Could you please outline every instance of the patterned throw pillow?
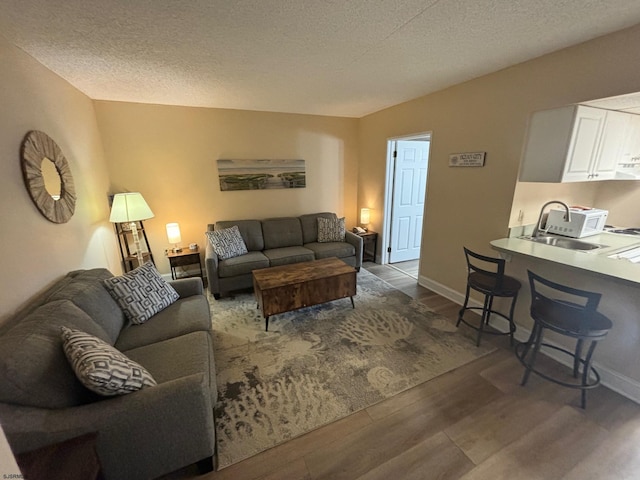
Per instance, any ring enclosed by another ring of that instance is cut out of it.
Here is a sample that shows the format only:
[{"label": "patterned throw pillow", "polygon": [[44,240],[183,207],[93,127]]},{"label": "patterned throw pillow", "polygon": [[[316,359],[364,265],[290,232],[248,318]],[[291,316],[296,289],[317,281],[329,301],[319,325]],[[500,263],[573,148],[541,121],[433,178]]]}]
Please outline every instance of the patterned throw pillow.
[{"label": "patterned throw pillow", "polygon": [[149,262],[121,276],[116,276],[103,280],[103,284],[131,322],[135,324],[141,324],[176,301],[180,297],[176,290],[164,280],[151,262]]},{"label": "patterned throw pillow", "polygon": [[157,383],[146,369],[100,339],[81,331],[62,326],[61,331],[64,352],[79,381],[88,389],[100,395],[110,396],[127,394],[149,386],[153,386]]},{"label": "patterned throw pillow", "polygon": [[317,217],[318,225],[318,242],[322,243],[329,242],[339,242],[345,240],[345,219],[344,217],[336,219]]},{"label": "patterned throw pillow", "polygon": [[205,232],[214,249],[220,259],[227,259],[239,256],[248,253],[245,243],[236,224],[229,228]]}]

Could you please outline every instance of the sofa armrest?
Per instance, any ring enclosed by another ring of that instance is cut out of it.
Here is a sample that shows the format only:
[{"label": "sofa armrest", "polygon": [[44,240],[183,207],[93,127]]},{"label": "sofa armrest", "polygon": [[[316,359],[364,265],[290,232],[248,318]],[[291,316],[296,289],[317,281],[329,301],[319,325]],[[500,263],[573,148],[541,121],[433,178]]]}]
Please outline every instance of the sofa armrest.
[{"label": "sofa armrest", "polygon": [[62,409],[45,409],[4,404],[0,404],[0,419],[10,444],[16,454],[31,450],[72,438],[90,432],[98,431],[98,454],[107,479],[142,478],[153,478],[170,472],[213,455],[215,451],[215,435],[212,403],[208,380],[204,374],[195,374],[156,385],[128,395],[109,398],[93,403]]},{"label": "sofa armrest", "polygon": [[203,283],[201,278],[197,277],[192,277],[181,279],[173,280],[169,282],[172,286],[177,292],[181,298],[183,298],[195,295],[202,295],[204,291]]},{"label": "sofa armrest", "polygon": [[362,265],[363,249],[363,239],[359,236],[352,232],[346,230],[345,235],[345,241],[351,244],[355,247],[356,252],[355,254],[356,258],[355,267],[356,269],[360,269]]},{"label": "sofa armrest", "polygon": [[210,242],[207,240],[205,254],[205,266],[207,277],[209,291],[215,295],[219,295],[220,293],[218,270],[219,261],[218,256]]}]

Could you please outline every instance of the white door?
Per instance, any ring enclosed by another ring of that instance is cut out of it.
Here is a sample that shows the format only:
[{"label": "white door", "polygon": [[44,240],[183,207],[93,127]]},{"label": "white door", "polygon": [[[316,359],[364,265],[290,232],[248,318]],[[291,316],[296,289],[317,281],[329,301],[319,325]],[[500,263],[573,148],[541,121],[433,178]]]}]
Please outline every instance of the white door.
[{"label": "white door", "polygon": [[430,141],[395,141],[394,166],[393,199],[391,215],[390,252],[389,262],[393,263],[418,259],[420,255],[423,216],[426,187],[428,158]]}]

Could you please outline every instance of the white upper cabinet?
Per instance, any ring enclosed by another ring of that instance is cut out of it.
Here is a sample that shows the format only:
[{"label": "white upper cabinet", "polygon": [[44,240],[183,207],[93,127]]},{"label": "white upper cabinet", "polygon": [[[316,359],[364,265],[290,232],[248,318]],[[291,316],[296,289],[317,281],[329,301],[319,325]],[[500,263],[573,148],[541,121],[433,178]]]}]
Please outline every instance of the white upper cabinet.
[{"label": "white upper cabinet", "polygon": [[561,108],[537,112],[531,116],[520,169],[520,181],[529,182],[576,182],[612,179],[616,178],[616,171],[623,147],[631,115],[623,112],[613,111],[578,105],[571,105]]},{"label": "white upper cabinet", "polygon": [[596,180],[600,180],[615,179],[617,167],[622,155],[625,141],[631,120],[632,115],[624,112],[607,110],[606,114],[604,126],[600,140],[592,175],[594,175]]},{"label": "white upper cabinet", "polygon": [[640,115],[632,114],[628,127],[627,132],[617,167],[616,178],[625,179],[640,179]]}]

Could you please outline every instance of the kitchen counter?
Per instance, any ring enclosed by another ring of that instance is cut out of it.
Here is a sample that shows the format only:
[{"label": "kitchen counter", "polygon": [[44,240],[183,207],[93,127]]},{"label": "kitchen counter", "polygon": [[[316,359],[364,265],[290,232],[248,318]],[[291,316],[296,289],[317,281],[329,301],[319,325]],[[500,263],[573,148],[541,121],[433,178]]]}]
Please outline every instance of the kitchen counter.
[{"label": "kitchen counter", "polygon": [[491,246],[496,250],[504,254],[522,255],[532,257],[537,260],[541,260],[561,264],[570,268],[582,270],[614,280],[640,285],[640,264],[635,264],[625,259],[609,258],[609,256],[636,246],[640,247],[640,236],[617,234],[604,232],[597,235],[581,238],[580,241],[603,245],[603,248],[587,251],[580,251],[542,244],[519,238],[504,238],[491,241]]}]

